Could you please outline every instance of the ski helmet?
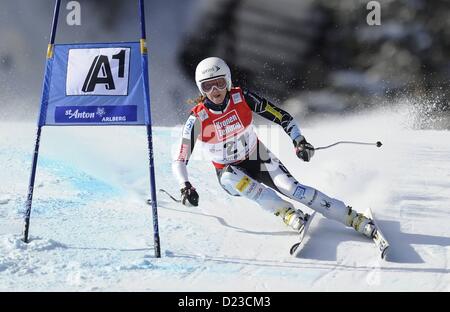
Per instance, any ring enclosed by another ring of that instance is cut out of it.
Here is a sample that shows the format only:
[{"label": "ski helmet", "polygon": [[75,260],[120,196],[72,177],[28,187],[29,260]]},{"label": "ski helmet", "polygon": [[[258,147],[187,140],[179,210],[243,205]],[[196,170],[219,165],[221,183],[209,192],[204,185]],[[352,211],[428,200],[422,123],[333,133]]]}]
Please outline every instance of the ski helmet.
[{"label": "ski helmet", "polygon": [[206,94],[202,91],[201,84],[203,81],[212,79],[220,77],[224,77],[226,81],[227,85],[227,90],[230,91],[232,86],[231,75],[230,69],[226,63],[226,62],[221,59],[217,57],[210,57],[201,61],[197,66],[195,73],[195,78],[197,86],[203,96]]}]

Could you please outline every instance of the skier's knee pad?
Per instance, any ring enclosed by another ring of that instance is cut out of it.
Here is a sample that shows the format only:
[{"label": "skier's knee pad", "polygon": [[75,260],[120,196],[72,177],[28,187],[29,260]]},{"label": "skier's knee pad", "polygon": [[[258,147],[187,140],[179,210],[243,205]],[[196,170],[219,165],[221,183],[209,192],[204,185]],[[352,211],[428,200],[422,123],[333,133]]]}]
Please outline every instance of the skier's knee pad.
[{"label": "skier's knee pad", "polygon": [[257,202],[261,207],[273,213],[279,208],[288,207],[292,207],[292,204],[284,200],[272,189],[265,186],[247,175],[240,169],[231,166],[225,170],[224,170],[220,177],[220,182],[225,189],[232,195],[237,194]]},{"label": "skier's knee pad", "polygon": [[241,178],[241,177],[234,172],[228,168],[226,168],[221,174],[219,178],[219,181],[221,185],[226,191],[232,195],[236,196],[240,196],[241,195],[237,190],[235,187]]},{"label": "skier's knee pad", "polygon": [[313,192],[308,192],[307,196],[303,199],[303,203],[308,206],[312,209],[320,213],[326,217],[342,223],[347,224],[349,209],[342,201],[329,197],[323,193],[319,191],[312,188],[308,189]]},{"label": "skier's knee pad", "polygon": [[316,191],[315,189],[305,185],[303,185],[297,182],[297,183],[290,185],[289,186],[289,187],[284,189],[285,193],[285,195],[303,204],[308,205],[308,204],[314,196],[314,195]]}]

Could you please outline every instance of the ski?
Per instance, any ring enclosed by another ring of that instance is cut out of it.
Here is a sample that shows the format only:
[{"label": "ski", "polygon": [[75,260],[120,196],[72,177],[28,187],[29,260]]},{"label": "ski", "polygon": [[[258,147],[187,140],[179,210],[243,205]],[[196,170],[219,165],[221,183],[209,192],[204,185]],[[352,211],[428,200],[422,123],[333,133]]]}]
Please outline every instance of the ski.
[{"label": "ski", "polygon": [[373,214],[370,208],[367,211],[367,215],[373,222],[376,228],[374,233],[372,237],[372,239],[380,252],[380,255],[382,259],[386,259],[388,252],[390,246],[389,243],[381,231],[380,227],[377,224]]},{"label": "ski", "polygon": [[291,248],[290,249],[290,254],[296,258],[299,254],[301,250],[304,245],[303,243],[311,223],[316,213],[315,211],[310,215],[306,214],[305,216],[306,220],[304,227],[300,230],[299,234],[299,238],[297,243],[293,244]]}]

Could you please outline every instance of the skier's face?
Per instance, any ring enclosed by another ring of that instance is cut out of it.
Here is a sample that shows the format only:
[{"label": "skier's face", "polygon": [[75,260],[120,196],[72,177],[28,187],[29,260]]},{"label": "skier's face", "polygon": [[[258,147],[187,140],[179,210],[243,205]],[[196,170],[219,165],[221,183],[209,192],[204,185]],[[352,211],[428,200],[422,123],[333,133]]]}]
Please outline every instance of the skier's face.
[{"label": "skier's face", "polygon": [[218,78],[214,78],[207,80],[203,81],[200,86],[202,91],[205,93],[209,100],[210,100],[215,104],[219,105],[223,103],[225,97],[227,92],[227,82],[225,78],[223,77],[216,77]]},{"label": "skier's face", "polygon": [[225,98],[227,91],[227,89],[220,90],[216,87],[214,86],[211,91],[206,93],[206,95],[210,101],[211,101],[215,104],[220,105],[222,104]]}]

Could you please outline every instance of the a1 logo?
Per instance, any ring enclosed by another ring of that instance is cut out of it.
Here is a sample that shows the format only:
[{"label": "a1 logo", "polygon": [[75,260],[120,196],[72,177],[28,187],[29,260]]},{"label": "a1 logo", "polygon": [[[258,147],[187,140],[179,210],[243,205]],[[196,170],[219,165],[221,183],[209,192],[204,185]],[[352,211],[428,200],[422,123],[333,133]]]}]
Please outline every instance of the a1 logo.
[{"label": "a1 logo", "polygon": [[102,48],[100,49],[72,49],[69,51],[67,72],[66,95],[70,96],[91,95],[128,96],[129,73],[130,55],[130,48]]}]

